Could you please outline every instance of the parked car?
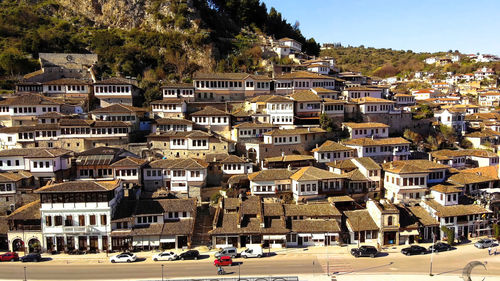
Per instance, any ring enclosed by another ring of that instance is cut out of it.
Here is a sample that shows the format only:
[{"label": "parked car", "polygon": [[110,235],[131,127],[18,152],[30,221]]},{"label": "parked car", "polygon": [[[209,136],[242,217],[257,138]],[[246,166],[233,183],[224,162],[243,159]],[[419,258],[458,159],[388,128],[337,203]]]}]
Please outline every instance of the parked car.
[{"label": "parked car", "polygon": [[13,252],[8,252],[1,255],[0,256],[0,261],[15,261],[19,260],[19,257],[17,253]]},{"label": "parked car", "polygon": [[199,257],[199,252],[196,250],[189,250],[185,252],[180,254],[178,257],[180,260],[192,259],[197,260]]},{"label": "parked car", "polygon": [[482,239],[478,241],[473,245],[477,248],[482,249],[486,248],[491,247],[494,245],[494,240],[490,239]]},{"label": "parked car", "polygon": [[428,249],[429,252],[437,252],[448,251],[452,250],[452,246],[446,243],[440,242],[438,242],[433,245],[431,245]]},{"label": "parked car", "polygon": [[214,265],[217,266],[232,266],[233,264],[232,258],[229,256],[223,256],[214,260]]},{"label": "parked car", "polygon": [[20,258],[21,262],[40,262],[42,259],[41,255],[37,253],[33,253],[29,254]]},{"label": "parked car", "polygon": [[369,257],[373,258],[377,256],[378,254],[378,250],[373,246],[362,246],[358,248],[351,249],[351,253],[354,257],[358,258],[359,257]]},{"label": "parked car", "polygon": [[111,257],[110,260],[111,263],[124,262],[129,262],[127,263],[133,262],[137,260],[137,256],[135,254],[131,253],[122,253]]},{"label": "parked car", "polygon": [[157,254],[152,257],[153,261],[172,261],[177,259],[178,257],[178,255],[172,252],[165,252]]},{"label": "parked car", "polygon": [[401,253],[408,256],[413,255],[420,255],[425,254],[429,251],[427,249],[421,246],[416,245],[412,245],[412,246],[405,248],[401,250]]},{"label": "parked car", "polygon": [[261,246],[259,245],[248,245],[246,249],[242,252],[241,252],[240,256],[244,258],[250,258],[254,257],[261,258],[263,254],[263,251]]},{"label": "parked car", "polygon": [[218,258],[224,256],[229,256],[233,258],[237,257],[238,253],[237,254],[237,249],[234,247],[228,247],[221,249],[216,253],[214,254],[215,258]]}]

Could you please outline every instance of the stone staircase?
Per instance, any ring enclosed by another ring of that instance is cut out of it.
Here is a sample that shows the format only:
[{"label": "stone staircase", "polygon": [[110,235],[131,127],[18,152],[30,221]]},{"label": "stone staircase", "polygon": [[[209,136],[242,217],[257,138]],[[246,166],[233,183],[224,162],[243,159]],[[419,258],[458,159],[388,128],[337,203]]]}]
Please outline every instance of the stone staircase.
[{"label": "stone staircase", "polygon": [[210,212],[210,208],[208,204],[205,204],[197,208],[197,215],[196,215],[194,231],[192,239],[192,247],[202,246],[206,246],[210,244],[211,240],[210,241],[210,236],[208,233],[212,228],[213,216]]}]

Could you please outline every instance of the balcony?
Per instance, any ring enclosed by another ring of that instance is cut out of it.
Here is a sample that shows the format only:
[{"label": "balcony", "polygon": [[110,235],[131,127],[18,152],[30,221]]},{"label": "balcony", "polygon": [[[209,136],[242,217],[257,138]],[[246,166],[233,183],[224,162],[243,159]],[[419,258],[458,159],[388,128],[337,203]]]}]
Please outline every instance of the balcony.
[{"label": "balcony", "polygon": [[85,233],[87,232],[86,229],[88,227],[84,226],[63,226],[63,231],[66,233]]}]

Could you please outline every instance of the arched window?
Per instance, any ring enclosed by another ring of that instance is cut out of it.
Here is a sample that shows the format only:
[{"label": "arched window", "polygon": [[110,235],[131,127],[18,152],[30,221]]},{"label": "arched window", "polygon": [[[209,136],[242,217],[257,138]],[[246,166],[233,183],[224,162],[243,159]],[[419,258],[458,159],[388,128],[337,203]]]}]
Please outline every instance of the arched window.
[{"label": "arched window", "polygon": [[388,218],[388,225],[391,226],[393,225],[393,218],[394,217],[390,216]]}]

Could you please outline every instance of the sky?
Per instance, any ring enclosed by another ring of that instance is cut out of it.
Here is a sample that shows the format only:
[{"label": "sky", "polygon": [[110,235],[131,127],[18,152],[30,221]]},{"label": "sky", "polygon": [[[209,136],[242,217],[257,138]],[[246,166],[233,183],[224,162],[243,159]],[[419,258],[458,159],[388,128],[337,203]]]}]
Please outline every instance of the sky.
[{"label": "sky", "polygon": [[432,52],[454,50],[458,50],[463,53],[486,53],[500,55],[500,0],[477,0],[473,1],[457,0],[262,0],[268,9],[274,6],[291,25],[299,20],[301,33],[307,38],[312,37],[319,43],[334,43],[339,42],[344,46],[360,46],[382,48],[390,48],[398,50],[412,50],[418,52]]}]

